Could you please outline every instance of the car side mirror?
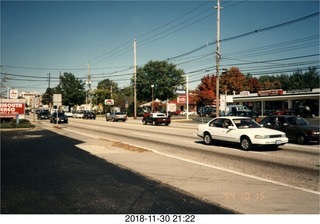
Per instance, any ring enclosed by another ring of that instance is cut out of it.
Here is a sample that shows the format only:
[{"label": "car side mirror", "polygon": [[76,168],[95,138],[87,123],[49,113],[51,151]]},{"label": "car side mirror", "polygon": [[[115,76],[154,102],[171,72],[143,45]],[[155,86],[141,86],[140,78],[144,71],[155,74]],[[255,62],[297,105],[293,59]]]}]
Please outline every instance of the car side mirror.
[{"label": "car side mirror", "polygon": [[236,130],[236,127],[231,125],[230,126],[229,124],[228,129],[232,130]]}]

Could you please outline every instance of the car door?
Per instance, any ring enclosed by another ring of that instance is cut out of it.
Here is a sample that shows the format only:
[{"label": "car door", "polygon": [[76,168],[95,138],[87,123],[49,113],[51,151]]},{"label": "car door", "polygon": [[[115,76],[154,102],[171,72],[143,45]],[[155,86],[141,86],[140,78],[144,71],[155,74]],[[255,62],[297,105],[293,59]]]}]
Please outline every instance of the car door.
[{"label": "car door", "polygon": [[224,122],[228,119],[218,118],[216,119],[214,119],[211,123],[210,121],[209,127],[209,131],[212,137],[212,139],[222,141],[228,141],[227,133],[228,129],[227,127],[226,129]]}]

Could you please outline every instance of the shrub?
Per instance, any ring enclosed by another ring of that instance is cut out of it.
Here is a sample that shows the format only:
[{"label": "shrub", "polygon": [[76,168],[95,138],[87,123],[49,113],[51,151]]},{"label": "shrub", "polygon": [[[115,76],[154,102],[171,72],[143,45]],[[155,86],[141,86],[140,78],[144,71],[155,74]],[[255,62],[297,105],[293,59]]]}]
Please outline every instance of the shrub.
[{"label": "shrub", "polygon": [[1,129],[16,128],[31,128],[36,126],[32,124],[31,124],[29,120],[25,119],[21,119],[19,120],[19,124],[16,124],[16,119],[11,119],[10,121],[2,123],[0,123],[0,127]]}]

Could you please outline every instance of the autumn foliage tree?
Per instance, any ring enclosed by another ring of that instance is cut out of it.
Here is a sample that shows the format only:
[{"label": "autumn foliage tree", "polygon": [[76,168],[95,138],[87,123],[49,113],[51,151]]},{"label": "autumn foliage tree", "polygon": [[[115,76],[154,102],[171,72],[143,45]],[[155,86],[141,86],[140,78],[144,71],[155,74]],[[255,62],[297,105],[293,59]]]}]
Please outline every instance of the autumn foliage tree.
[{"label": "autumn foliage tree", "polygon": [[206,75],[201,79],[201,83],[198,86],[196,90],[197,96],[196,94],[195,101],[200,105],[212,105],[215,98],[216,82],[216,77],[213,75]]},{"label": "autumn foliage tree", "polygon": [[237,92],[237,93],[242,91],[247,90],[246,84],[246,77],[240,72],[239,68],[235,67],[231,67],[228,71],[227,69],[226,72],[223,72],[220,79],[220,92],[231,94],[233,93],[233,91]]}]

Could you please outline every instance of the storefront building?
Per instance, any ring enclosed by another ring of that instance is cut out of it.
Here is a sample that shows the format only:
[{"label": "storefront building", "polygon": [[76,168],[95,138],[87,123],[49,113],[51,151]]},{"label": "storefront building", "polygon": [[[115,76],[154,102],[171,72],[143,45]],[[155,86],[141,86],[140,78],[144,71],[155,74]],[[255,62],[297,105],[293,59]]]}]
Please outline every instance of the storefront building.
[{"label": "storefront building", "polygon": [[250,93],[247,91],[242,92],[238,95],[221,96],[221,98],[228,97],[227,104],[237,104],[246,105],[250,109],[256,111],[260,116],[268,115],[279,109],[297,109],[306,108],[312,112],[315,116],[319,116],[319,106],[320,92],[320,88],[315,89],[306,89],[301,89],[286,91],[281,90],[283,89],[260,91],[257,93]]}]

